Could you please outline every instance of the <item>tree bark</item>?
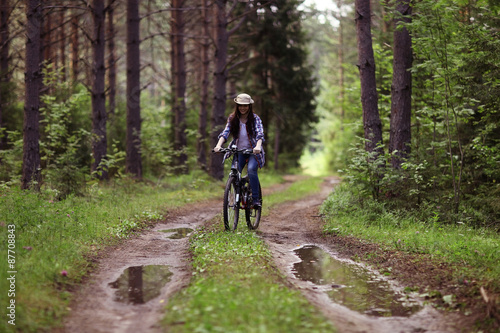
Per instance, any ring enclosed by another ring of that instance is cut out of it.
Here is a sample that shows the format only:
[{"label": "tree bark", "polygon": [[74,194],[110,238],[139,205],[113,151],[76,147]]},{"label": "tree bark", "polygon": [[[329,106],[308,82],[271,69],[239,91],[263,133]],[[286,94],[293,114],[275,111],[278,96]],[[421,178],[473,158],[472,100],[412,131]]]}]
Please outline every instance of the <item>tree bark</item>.
[{"label": "tree bark", "polygon": [[199,120],[198,133],[199,137],[197,149],[198,151],[198,163],[204,171],[207,167],[207,151],[206,147],[208,116],[208,97],[209,75],[209,66],[210,62],[208,53],[209,51],[209,23],[207,11],[207,0],[201,0],[202,14],[203,23],[202,32],[204,39],[201,46],[201,51],[202,73],[201,80],[202,84],[201,89],[201,96],[199,116]]},{"label": "tree bark", "polygon": [[338,39],[339,45],[338,49],[339,67],[339,86],[340,90],[339,95],[340,112],[341,118],[341,131],[345,130],[344,129],[344,122],[345,114],[344,101],[345,89],[344,85],[345,80],[344,65],[344,52],[343,29],[342,15],[341,11],[343,6],[343,0],[338,0],[337,3],[339,10],[338,18],[339,22],[339,26],[338,31],[339,35]]},{"label": "tree bark", "polygon": [[176,163],[177,170],[183,173],[187,172],[187,155],[185,151],[187,145],[186,128],[186,105],[185,101],[186,87],[186,66],[184,46],[184,19],[182,11],[184,0],[172,0],[172,8],[174,13],[174,17],[173,23],[176,27],[173,39],[174,65],[175,94],[174,107],[174,134],[174,149],[176,153]]},{"label": "tree bark", "polygon": [[141,90],[140,83],[140,28],[139,5],[138,0],[127,0],[127,124],[126,147],[126,172],[131,174],[138,178],[142,178],[141,138],[140,95]]},{"label": "tree bark", "polygon": [[392,92],[391,105],[390,137],[389,148],[390,153],[397,151],[391,160],[392,167],[397,169],[401,168],[401,164],[409,155],[411,148],[411,107],[412,75],[409,69],[412,67],[412,52],[411,37],[406,27],[397,27],[402,23],[407,23],[411,21],[411,0],[398,0],[396,7],[396,12],[394,36],[393,80],[391,90]]},{"label": "tree bark", "polygon": [[72,32],[71,37],[71,48],[72,52],[71,56],[72,72],[72,78],[73,82],[77,82],[78,80],[79,68],[78,69],[79,45],[78,20],[78,17],[73,13],[74,14],[72,18],[71,25]]},{"label": "tree bark", "polygon": [[108,0],[108,8],[107,12],[108,16],[107,25],[107,31],[106,33],[108,41],[108,83],[109,87],[108,104],[108,114],[113,115],[115,114],[116,102],[116,65],[115,42],[115,32],[114,17],[114,13],[113,2],[116,0]]},{"label": "tree bark", "polygon": [[10,45],[9,38],[9,31],[8,18],[10,10],[10,5],[9,0],[0,0],[0,150],[6,149],[7,141],[6,133],[3,133],[4,124],[3,121],[3,116],[6,104],[7,87],[10,80],[9,69],[9,49]]},{"label": "tree bark", "polygon": [[64,23],[65,19],[65,11],[61,10],[59,14],[60,25],[59,30],[60,28],[60,39],[59,43],[60,57],[60,64],[62,72],[62,81],[66,81],[67,74],[66,67],[66,32]]},{"label": "tree bark", "polygon": [[26,40],[25,73],[25,99],[24,112],[23,135],[23,155],[22,178],[22,189],[27,189],[31,187],[39,190],[41,180],[39,138],[40,138],[39,125],[40,89],[41,79],[40,56],[41,36],[42,14],[42,4],[41,0],[26,0],[26,32],[27,36]]},{"label": "tree bark", "polygon": [[105,61],[104,57],[105,51],[105,13],[103,0],[93,0],[93,4],[92,8],[94,28],[93,37],[93,57],[92,76],[93,78],[91,99],[92,97],[92,151],[94,160],[91,167],[92,172],[97,172],[98,179],[108,179],[108,169],[99,164],[106,158],[107,152],[107,144],[106,123],[107,119],[105,105]]},{"label": "tree bark", "polygon": [[[216,12],[216,32],[214,84],[214,99],[212,108],[210,142],[211,147],[215,147],[218,141],[218,135],[224,128],[226,121],[225,117],[226,101],[226,94],[227,70],[226,66],[227,62],[229,33],[227,29],[226,0],[215,0]],[[222,154],[212,154],[210,164],[210,175],[216,179],[223,180],[223,175]]]},{"label": "tree bark", "polygon": [[378,103],[378,97],[376,85],[375,64],[372,42],[371,29],[371,21],[370,0],[356,0],[355,5],[358,54],[358,65],[360,73],[361,89],[361,100],[363,111],[363,118],[365,145],[365,149],[370,152],[375,150],[379,153],[383,153],[383,149],[378,149],[376,146],[382,143],[382,124],[379,116]]},{"label": "tree bark", "polygon": [[277,118],[276,116],[275,124],[276,128],[275,129],[274,148],[274,170],[279,170],[279,153],[280,141],[281,121],[278,116]]}]

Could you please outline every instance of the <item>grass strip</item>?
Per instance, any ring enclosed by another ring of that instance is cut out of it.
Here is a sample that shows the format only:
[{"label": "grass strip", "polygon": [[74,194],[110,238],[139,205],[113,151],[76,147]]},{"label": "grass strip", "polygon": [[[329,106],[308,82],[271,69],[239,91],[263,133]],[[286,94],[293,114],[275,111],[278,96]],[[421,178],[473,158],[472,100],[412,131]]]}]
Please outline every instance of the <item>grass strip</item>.
[{"label": "grass strip", "polygon": [[315,332],[334,331],[329,322],[311,305],[303,297],[299,292],[285,287],[283,278],[271,264],[271,255],[264,243],[256,234],[245,229],[234,233],[222,231],[219,226],[223,222],[219,222],[215,225],[198,231],[191,239],[191,249],[193,253],[193,280],[190,285],[169,301],[162,324],[165,330],[172,332]]},{"label": "grass strip", "polygon": [[453,264],[457,268],[456,275],[462,279],[483,281],[496,291],[500,292],[500,246],[500,235],[495,231],[483,228],[473,228],[465,221],[457,221],[454,225],[440,223],[437,211],[431,220],[422,220],[418,218],[420,212],[400,210],[389,210],[381,203],[368,199],[361,201],[355,197],[349,186],[344,184],[338,187],[323,204],[321,210],[327,217],[325,232],[343,235],[352,236],[383,245],[388,249],[404,251],[409,253],[426,254],[435,259]]},{"label": "grass strip", "polygon": [[280,192],[276,192],[263,197],[263,215],[268,215],[273,206],[289,201],[299,200],[305,197],[314,193],[318,192],[321,184],[323,182],[323,178],[319,177],[307,177],[307,178],[299,180],[293,183],[284,191]]}]

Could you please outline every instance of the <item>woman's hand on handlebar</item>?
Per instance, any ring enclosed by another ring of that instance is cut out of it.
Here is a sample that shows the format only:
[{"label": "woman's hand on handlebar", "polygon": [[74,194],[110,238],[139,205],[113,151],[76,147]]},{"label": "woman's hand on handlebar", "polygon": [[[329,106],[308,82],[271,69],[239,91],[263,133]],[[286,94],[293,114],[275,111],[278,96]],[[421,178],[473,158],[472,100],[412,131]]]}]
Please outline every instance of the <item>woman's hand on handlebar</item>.
[{"label": "woman's hand on handlebar", "polygon": [[221,148],[220,146],[215,146],[217,147],[213,148],[213,152],[217,153],[220,152]]}]

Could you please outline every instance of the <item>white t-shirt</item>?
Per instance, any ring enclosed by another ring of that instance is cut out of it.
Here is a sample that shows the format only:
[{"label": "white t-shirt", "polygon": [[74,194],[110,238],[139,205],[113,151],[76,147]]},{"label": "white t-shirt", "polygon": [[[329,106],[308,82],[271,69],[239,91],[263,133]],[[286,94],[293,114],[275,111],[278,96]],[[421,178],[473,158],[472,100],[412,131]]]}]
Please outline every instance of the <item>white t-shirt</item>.
[{"label": "white t-shirt", "polygon": [[249,140],[249,138],[248,133],[246,128],[246,124],[240,122],[240,128],[238,140],[238,144],[237,145],[238,149],[251,149],[253,148]]}]

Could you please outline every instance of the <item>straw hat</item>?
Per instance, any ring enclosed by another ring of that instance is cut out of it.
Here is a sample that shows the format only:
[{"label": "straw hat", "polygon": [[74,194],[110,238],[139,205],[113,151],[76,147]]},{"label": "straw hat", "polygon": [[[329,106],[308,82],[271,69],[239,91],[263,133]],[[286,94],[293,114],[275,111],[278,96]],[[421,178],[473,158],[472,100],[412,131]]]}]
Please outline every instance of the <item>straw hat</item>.
[{"label": "straw hat", "polygon": [[234,100],[235,103],[245,105],[249,104],[253,104],[254,102],[250,95],[243,93],[238,95],[237,96]]}]

